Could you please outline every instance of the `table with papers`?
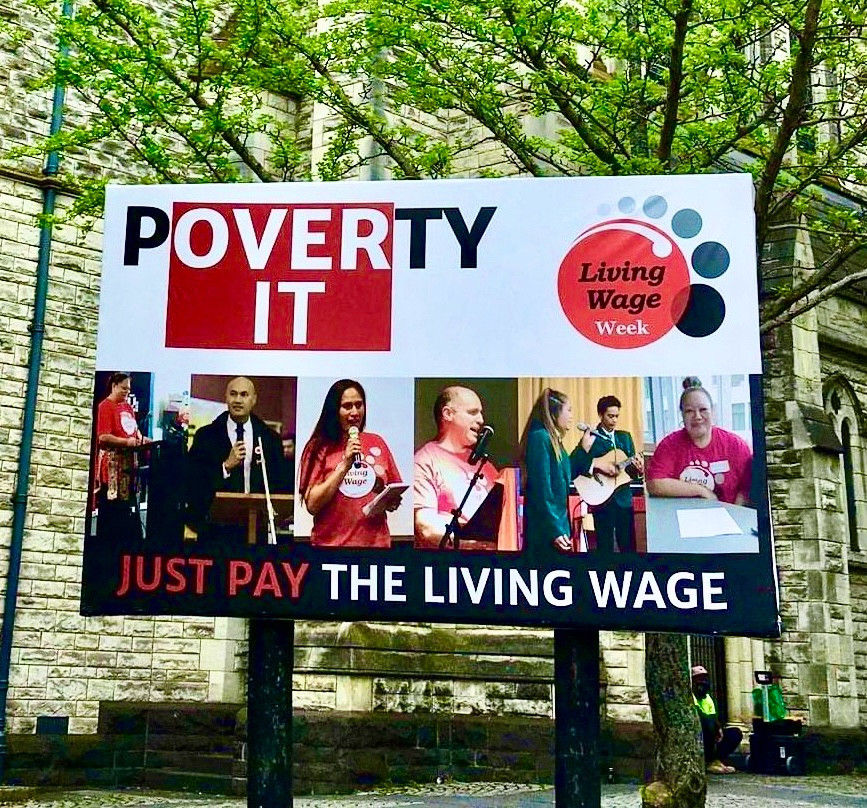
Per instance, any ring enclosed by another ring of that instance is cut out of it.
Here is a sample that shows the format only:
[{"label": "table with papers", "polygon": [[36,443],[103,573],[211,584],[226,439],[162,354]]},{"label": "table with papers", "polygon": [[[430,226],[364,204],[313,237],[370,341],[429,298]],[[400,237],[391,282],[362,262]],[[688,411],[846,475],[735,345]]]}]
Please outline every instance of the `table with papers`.
[{"label": "table with papers", "polygon": [[757,512],[752,508],[699,498],[682,498],[648,497],[647,502],[647,552],[652,553],[693,553],[708,554],[731,553],[758,553]]}]

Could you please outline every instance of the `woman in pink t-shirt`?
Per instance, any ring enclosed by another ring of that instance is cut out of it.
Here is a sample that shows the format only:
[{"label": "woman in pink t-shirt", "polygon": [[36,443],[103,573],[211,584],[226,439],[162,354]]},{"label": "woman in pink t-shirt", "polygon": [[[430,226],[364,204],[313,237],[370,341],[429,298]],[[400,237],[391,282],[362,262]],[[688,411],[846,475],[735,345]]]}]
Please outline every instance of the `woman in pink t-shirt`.
[{"label": "woman in pink t-shirt", "polygon": [[[299,496],[313,517],[311,544],[315,546],[388,548],[391,541],[385,512],[365,516],[364,509],[388,483],[400,482],[401,478],[389,448],[380,436],[364,431],[366,420],[366,394],[361,384],[354,380],[344,379],[333,384],[326,395],[319,419],[302,454],[299,475]],[[395,500],[387,509],[394,510],[399,506],[399,500]]]},{"label": "woman in pink t-shirt", "polygon": [[647,489],[651,496],[674,497],[700,497],[738,505],[749,505],[752,477],[752,451],[742,438],[713,424],[713,404],[710,394],[702,387],[699,378],[689,377],[684,379],[680,405],[684,428],[667,436],[660,441],[647,467]]}]

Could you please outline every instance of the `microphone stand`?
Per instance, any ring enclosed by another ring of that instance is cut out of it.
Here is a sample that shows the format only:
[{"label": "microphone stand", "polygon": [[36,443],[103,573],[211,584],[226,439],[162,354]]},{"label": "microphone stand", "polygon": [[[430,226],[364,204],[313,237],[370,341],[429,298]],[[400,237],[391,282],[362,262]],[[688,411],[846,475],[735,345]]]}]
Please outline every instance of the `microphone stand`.
[{"label": "microphone stand", "polygon": [[489,455],[485,450],[480,456],[476,470],[458,506],[451,511],[452,517],[439,544],[439,550],[445,549],[451,543],[451,549],[458,550],[460,541],[458,533],[459,527],[459,518],[472,490],[481,476],[484,465],[489,460]]},{"label": "microphone stand", "polygon": [[[141,456],[157,448],[161,442],[151,441],[147,443],[142,442],[126,449],[130,454],[133,468],[132,472],[135,482],[132,508],[137,530],[143,533],[141,522],[141,505],[143,494],[146,502],[149,498],[150,477],[151,475],[150,456],[146,464],[142,463]],[[149,416],[145,417],[146,422]]]},{"label": "microphone stand", "polygon": [[262,469],[264,489],[265,494],[268,519],[268,544],[273,545],[277,544],[275,524],[275,513],[271,498],[267,470],[261,436],[260,435],[256,449]]}]

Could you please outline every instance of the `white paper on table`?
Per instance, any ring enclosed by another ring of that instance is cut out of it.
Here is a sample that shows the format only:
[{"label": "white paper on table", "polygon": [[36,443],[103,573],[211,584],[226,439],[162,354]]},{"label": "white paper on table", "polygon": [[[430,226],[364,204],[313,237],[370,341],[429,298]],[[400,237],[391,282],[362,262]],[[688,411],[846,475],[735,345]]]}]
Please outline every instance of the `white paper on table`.
[{"label": "white paper on table", "polygon": [[676,511],[681,538],[698,538],[737,534],[744,534],[726,508],[720,507],[680,510]]}]

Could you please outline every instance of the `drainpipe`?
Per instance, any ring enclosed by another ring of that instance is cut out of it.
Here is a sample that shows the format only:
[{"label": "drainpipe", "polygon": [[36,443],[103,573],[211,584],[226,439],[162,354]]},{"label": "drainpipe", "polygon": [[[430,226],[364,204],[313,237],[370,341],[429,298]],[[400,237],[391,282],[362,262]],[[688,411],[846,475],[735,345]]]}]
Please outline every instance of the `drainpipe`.
[{"label": "drainpipe", "polygon": [[[386,123],[385,104],[385,85],[379,74],[387,56],[384,48],[380,48],[375,55],[373,66],[373,71],[370,81],[370,110],[376,120],[382,123]],[[384,180],[383,150],[371,136],[370,145],[370,158],[368,179],[374,181]]]},{"label": "drainpipe", "polygon": [[[6,714],[13,632],[15,618],[28,493],[32,446],[43,344],[51,251],[52,223],[57,192],[56,178],[60,159],[57,150],[48,152],[44,169],[42,219],[39,242],[33,319],[31,329],[31,344],[19,456],[16,489],[12,498],[13,518],[0,644],[0,784],[5,780],[7,749]],[[53,137],[59,132],[62,124],[65,89],[58,81],[54,89],[50,133]],[[64,0],[62,15],[67,19],[72,17],[72,0]],[[61,57],[68,56],[68,47],[61,38],[59,52]]]}]

